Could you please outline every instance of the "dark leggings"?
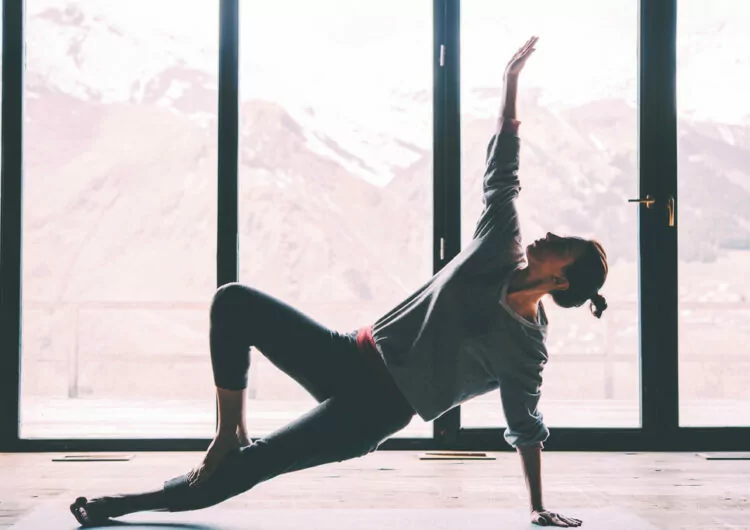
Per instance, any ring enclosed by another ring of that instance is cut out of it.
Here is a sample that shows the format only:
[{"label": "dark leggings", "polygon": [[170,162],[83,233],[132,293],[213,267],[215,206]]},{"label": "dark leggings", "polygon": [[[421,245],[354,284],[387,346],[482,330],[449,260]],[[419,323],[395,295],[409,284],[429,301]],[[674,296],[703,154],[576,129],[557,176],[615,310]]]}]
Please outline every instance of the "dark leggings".
[{"label": "dark leggings", "polygon": [[284,473],[361,456],[373,451],[387,438],[408,425],[415,413],[392,382],[372,368],[357,348],[356,333],[341,334],[328,329],[275,298],[243,285],[233,283],[221,287],[216,293],[211,308],[210,348],[215,382],[219,388],[238,390],[245,388],[250,361],[250,346],[255,347],[276,366],[300,383],[320,404],[296,420],[250,445],[231,452],[210,477],[197,486],[189,486],[186,475],[167,481],[164,488],[167,509],[174,511],[193,510],[210,506],[250,489],[259,483]]}]

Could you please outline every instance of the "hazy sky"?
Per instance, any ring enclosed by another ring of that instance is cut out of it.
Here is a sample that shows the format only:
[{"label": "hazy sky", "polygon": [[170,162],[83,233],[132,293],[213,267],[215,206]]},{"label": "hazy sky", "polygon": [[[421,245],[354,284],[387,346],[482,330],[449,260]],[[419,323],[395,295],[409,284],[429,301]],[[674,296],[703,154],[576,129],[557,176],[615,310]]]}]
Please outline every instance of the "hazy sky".
[{"label": "hazy sky", "polygon": [[[432,0],[315,0],[241,0],[241,89],[244,98],[269,98],[291,106],[333,106],[356,109],[366,102],[388,104],[393,93],[432,89]],[[573,104],[610,96],[635,102],[637,65],[637,0],[526,0],[522,2],[501,2],[497,0],[462,0],[462,75],[466,108],[472,108],[471,87],[499,86],[505,61],[531,33],[541,36],[537,52],[524,74],[523,87],[539,87],[550,104]],[[63,36],[50,35],[49,27],[30,24],[30,68],[53,73],[65,84],[98,84],[115,94],[117,85],[129,91],[133,81],[153,75],[163,65],[177,59],[215,74],[218,31],[218,3],[213,0],[129,0],[125,2],[90,0],[65,3],[58,0],[26,0],[30,17],[52,7],[79,6],[88,17],[87,26],[106,25],[133,41],[123,45],[121,36],[108,30],[90,31],[91,49],[86,49],[86,64],[78,65],[65,57],[76,27],[55,29],[71,33]],[[679,0],[679,104],[682,112],[729,122],[750,114],[750,38],[746,35],[750,22],[750,2],[739,0]]]}]

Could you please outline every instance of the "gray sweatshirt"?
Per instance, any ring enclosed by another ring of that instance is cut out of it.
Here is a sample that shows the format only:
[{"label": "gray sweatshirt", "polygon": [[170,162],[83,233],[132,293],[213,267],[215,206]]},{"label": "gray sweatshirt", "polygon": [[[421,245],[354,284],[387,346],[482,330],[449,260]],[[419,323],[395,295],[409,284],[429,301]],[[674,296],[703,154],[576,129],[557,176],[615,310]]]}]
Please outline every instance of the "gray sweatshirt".
[{"label": "gray sweatshirt", "polygon": [[516,134],[504,131],[490,138],[483,187],[484,209],[470,244],[422,287],[375,323],[373,327],[374,342],[396,384],[421,418],[430,421],[471,398],[499,389],[503,410],[508,426],[503,436],[511,446],[540,445],[548,438],[549,432],[538,409],[543,368],[548,358],[545,345],[547,318],[540,302],[537,322],[528,321],[514,312],[506,302],[510,273],[526,264],[515,201],[521,189],[518,178],[520,140]]}]

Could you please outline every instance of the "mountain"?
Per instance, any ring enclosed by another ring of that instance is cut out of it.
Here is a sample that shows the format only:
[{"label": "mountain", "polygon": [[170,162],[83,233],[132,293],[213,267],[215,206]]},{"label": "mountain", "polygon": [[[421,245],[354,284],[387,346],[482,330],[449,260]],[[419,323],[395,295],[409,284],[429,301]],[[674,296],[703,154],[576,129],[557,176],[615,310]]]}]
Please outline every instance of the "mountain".
[{"label": "mountain", "polygon": [[[177,40],[167,34],[167,23],[132,19],[79,1],[63,5],[40,2],[29,22],[28,116],[31,122],[29,138],[37,139],[34,126],[39,127],[42,142],[28,142],[27,161],[32,176],[37,165],[65,166],[65,160],[86,149],[83,145],[110,111],[129,104],[137,116],[148,108],[155,114],[162,108],[183,121],[173,127],[192,128],[203,137],[201,153],[215,152],[216,80],[215,49],[201,44],[215,35],[206,29],[201,41]],[[324,205],[333,200],[344,219],[363,209],[345,206],[347,194],[369,194],[380,209],[399,203],[408,211],[398,222],[402,228],[407,220],[429,237],[431,144],[429,123],[432,98],[428,92],[399,90],[372,104],[382,114],[368,122],[360,115],[342,115],[328,105],[318,109],[268,100],[251,99],[243,101],[241,149],[242,186],[255,189],[254,178],[294,187],[305,185],[321,193],[320,212],[332,210]],[[524,192],[522,202],[530,232],[555,231],[600,235],[614,259],[632,259],[634,207],[623,201],[637,195],[636,110],[623,99],[601,99],[566,108],[545,107],[542,95],[533,92],[521,101],[524,140],[523,167]],[[681,258],[713,260],[723,248],[745,248],[748,244],[747,219],[734,213],[748,211],[748,194],[743,182],[748,150],[746,127],[683,119],[680,124],[680,219],[694,236],[681,239]],[[486,111],[464,113],[462,163],[464,239],[469,238],[480,207],[483,151],[494,117]],[[465,108],[496,108],[497,87],[465,87]],[[279,202],[267,189],[262,196],[279,208],[284,201],[304,202],[308,213],[315,203],[306,192],[299,199],[288,188]],[[694,30],[703,39],[720,31],[737,38],[735,24],[724,28],[709,20],[704,31]],[[700,63],[711,46],[696,47],[692,36],[682,44]],[[424,249],[423,235],[405,237],[402,244]],[[393,219],[392,210],[373,210],[369,216]],[[357,238],[365,230],[393,235],[394,230],[367,229],[357,223]],[[133,166],[125,151],[119,165]],[[407,249],[394,250],[396,255],[410,254]],[[684,68],[687,76],[691,73],[690,62]],[[361,179],[377,185],[361,186]]]},{"label": "mountain", "polygon": [[[139,16],[111,3],[55,2],[30,2],[26,88],[23,286],[25,345],[64,373],[73,350],[101,364],[87,372],[91,386],[97,384],[93,374],[110,370],[100,352],[157,354],[168,364],[205,349],[205,313],[215,288],[217,127],[217,11],[214,4],[187,10],[182,2],[152,7],[185,10],[186,24],[163,16]],[[316,46],[250,52],[243,60],[240,126],[240,280],[278,296],[332,326],[347,329],[380,316],[427,280],[432,274],[432,100],[427,49],[424,71],[410,72],[408,58],[419,54],[393,35],[368,27],[367,32],[388,46],[345,46],[331,38],[327,52],[341,52],[341,59],[328,59]],[[523,90],[519,104],[523,138],[519,208],[527,241],[549,231],[599,238],[614,265],[636,280],[637,207],[625,201],[638,196],[636,107],[627,98],[633,83],[624,81],[609,93],[569,104],[548,99],[543,88]],[[750,250],[750,131],[739,108],[736,120],[711,120],[697,112],[686,112],[680,120],[680,265],[709,264],[733,252]],[[486,144],[493,129],[499,98],[497,86],[477,84],[462,88],[462,239],[469,240],[481,209],[481,186]],[[700,47],[691,39],[686,46],[706,69],[719,37]],[[280,61],[273,65],[276,51],[283,58],[303,57],[304,74]],[[611,286],[618,299],[632,300],[632,283]],[[733,24],[722,30],[737,43],[741,37]],[[697,75],[686,54],[682,60],[691,80]],[[690,101],[702,101],[697,87],[690,85]],[[688,296],[707,290],[705,285],[690,286]],[[628,43],[610,43],[617,54]]]}]

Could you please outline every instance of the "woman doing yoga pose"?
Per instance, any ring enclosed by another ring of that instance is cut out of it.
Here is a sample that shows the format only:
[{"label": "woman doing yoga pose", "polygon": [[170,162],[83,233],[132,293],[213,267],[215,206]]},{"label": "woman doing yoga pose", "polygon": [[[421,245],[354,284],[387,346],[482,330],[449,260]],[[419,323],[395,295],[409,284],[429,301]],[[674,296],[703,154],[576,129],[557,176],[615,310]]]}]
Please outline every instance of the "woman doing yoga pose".
[{"label": "woman doing yoga pose", "polygon": [[[498,389],[507,423],[504,439],[519,452],[530,499],[531,521],[542,526],[579,527],[582,521],[545,510],[542,500],[541,450],[549,432],[538,409],[543,369],[548,359],[545,343],[548,322],[541,299],[548,294],[561,307],[578,307],[588,302],[596,318],[607,308],[599,291],[607,276],[606,254],[597,241],[551,234],[523,248],[515,202],[519,192],[519,145],[516,97],[519,76],[538,39],[533,36],[512,58],[505,69],[503,106],[496,130],[489,141],[483,185],[484,208],[471,242],[446,266],[409,297],[370,326],[345,334],[331,331],[273,297],[236,282],[220,287],[210,308],[210,349],[219,410],[217,433],[201,464],[187,474],[165,482],[164,487],[152,492],[76,500],[70,508],[82,526],[100,524],[113,517],[146,510],[186,511],[212,506],[283,473],[362,456],[376,450],[383,441],[409,424],[416,414],[428,422],[473,397]],[[244,418],[245,393],[252,346],[303,386],[319,403],[301,418],[250,444]]]}]

